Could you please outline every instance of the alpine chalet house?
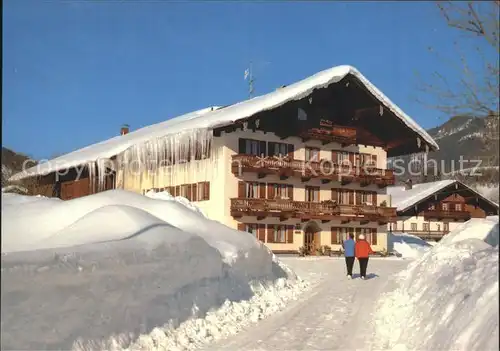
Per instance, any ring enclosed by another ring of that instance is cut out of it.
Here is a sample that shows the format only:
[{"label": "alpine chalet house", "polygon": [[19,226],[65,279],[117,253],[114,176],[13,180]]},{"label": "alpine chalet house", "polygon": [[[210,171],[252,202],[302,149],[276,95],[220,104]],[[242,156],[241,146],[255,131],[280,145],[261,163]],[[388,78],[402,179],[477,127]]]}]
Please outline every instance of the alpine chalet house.
[{"label": "alpine chalet house", "polygon": [[457,180],[444,180],[424,183],[414,184],[409,180],[402,186],[392,186],[387,188],[390,205],[397,208],[397,221],[389,224],[390,232],[402,232],[415,235],[425,240],[433,240],[438,241],[445,235],[462,223],[472,218],[484,218],[491,215],[498,215],[499,206]]},{"label": "alpine chalet house", "polygon": [[214,107],[194,112],[131,132],[124,131],[121,135],[70,153],[13,176],[10,180],[37,179],[32,193],[44,193],[69,199],[108,189],[117,188],[142,193],[154,189],[185,197],[194,202],[211,218],[234,228],[251,232],[275,252],[297,252],[302,245],[313,251],[326,244],[336,251],[349,233],[365,234],[375,249],[381,251],[387,248],[387,224],[396,217],[396,208],[388,206],[386,188],[395,182],[393,171],[386,168],[386,157],[421,153],[439,149],[437,145],[429,135],[357,70],[350,66],[337,66],[264,95],[225,107]]}]

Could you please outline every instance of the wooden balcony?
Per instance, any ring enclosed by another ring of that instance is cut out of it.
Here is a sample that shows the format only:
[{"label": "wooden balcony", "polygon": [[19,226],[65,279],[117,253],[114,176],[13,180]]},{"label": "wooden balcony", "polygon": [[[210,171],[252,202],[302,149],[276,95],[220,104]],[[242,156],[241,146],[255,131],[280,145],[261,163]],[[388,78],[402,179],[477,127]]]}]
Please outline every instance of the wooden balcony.
[{"label": "wooden balcony", "polygon": [[287,158],[265,157],[244,154],[240,154],[232,156],[232,173],[238,176],[245,172],[252,172],[257,173],[259,178],[262,178],[269,174],[279,175],[282,180],[292,176],[301,177],[304,182],[312,178],[320,178],[324,184],[333,181],[339,181],[344,185],[353,182],[358,182],[363,186],[374,184],[382,188],[391,185],[395,185],[395,178],[393,170],[389,169],[380,169],[366,166],[362,167],[335,164],[329,160],[313,161],[306,161]]},{"label": "wooden balcony", "polygon": [[[449,233],[449,231],[441,230],[426,230],[428,231],[420,230],[405,230],[401,232],[403,232],[409,234],[414,235],[422,239],[423,240],[433,240],[438,241],[443,238],[443,237]],[[397,230],[394,231],[397,232]]]},{"label": "wooden balcony", "polygon": [[337,142],[342,144],[343,146],[355,144],[357,140],[357,132],[356,128],[342,126],[330,125],[323,125],[319,128],[312,128],[300,133],[300,137],[305,141],[313,139],[322,141],[323,145],[332,142]]},{"label": "wooden balcony", "polygon": [[303,221],[314,220],[320,220],[325,223],[334,220],[339,220],[345,223],[352,221],[358,221],[362,224],[366,224],[371,221],[375,221],[382,225],[396,220],[396,208],[371,206],[365,205],[352,205],[336,204],[332,202],[307,202],[278,199],[273,200],[267,199],[233,198],[231,201],[231,215],[236,218],[244,216],[256,216],[258,220],[268,217],[279,217],[281,221],[291,218],[296,218]]},{"label": "wooden balcony", "polygon": [[471,216],[470,212],[466,211],[452,211],[448,210],[448,211],[437,209],[439,210],[428,210],[423,212],[424,219],[427,220],[431,219],[444,220],[461,221],[465,221],[470,220]]}]

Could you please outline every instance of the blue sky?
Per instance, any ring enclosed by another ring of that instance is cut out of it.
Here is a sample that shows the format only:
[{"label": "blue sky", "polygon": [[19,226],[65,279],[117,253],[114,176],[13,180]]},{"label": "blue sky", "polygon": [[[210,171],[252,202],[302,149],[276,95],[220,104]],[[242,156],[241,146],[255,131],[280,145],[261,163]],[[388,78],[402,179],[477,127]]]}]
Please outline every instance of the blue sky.
[{"label": "blue sky", "polygon": [[122,123],[128,123],[134,130],[193,110],[215,105],[226,105],[246,98],[248,88],[242,76],[249,61],[254,60],[256,94],[263,94],[332,66],[343,64],[353,65],[426,129],[443,122],[440,114],[424,107],[415,101],[417,81],[415,71],[425,74],[442,63],[427,51],[429,44],[448,51],[452,32],[446,27],[433,4],[422,2],[368,2],[364,3],[320,2],[201,2],[133,1],[126,2],[5,0],[3,12],[3,145],[38,159],[68,152],[117,135]]}]

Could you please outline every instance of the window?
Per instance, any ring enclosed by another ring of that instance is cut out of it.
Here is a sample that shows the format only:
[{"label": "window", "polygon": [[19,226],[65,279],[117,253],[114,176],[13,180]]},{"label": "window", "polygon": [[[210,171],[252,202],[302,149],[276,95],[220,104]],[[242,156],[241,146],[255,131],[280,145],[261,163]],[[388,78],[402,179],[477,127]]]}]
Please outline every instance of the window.
[{"label": "window", "polygon": [[274,184],[274,190],[275,198],[282,199],[287,198],[288,196],[288,185],[286,184]]},{"label": "window", "polygon": [[197,197],[198,201],[209,200],[210,198],[210,183],[208,182],[201,182],[197,184],[197,193],[198,191]]},{"label": "window", "polygon": [[305,201],[310,202],[319,202],[319,187],[316,187],[306,186],[305,191],[306,189],[306,197]]},{"label": "window", "polygon": [[246,224],[245,227],[245,231],[246,231],[252,234],[256,237],[257,237],[257,224]]},{"label": "window", "polygon": [[349,160],[349,153],[347,152],[339,152],[338,155],[338,164],[340,164],[347,163]]},{"label": "window", "polygon": [[338,204],[354,204],[354,191],[350,190],[343,189],[339,189],[337,193],[337,200]]},{"label": "window", "polygon": [[437,231],[440,231],[441,229],[441,225],[439,224],[437,224]]},{"label": "window", "polygon": [[368,154],[360,154],[360,162],[362,166],[364,166],[376,168],[377,164],[377,159],[376,155]]},{"label": "window", "polygon": [[279,143],[273,142],[269,142],[268,145],[268,156],[279,156],[284,157],[293,152],[294,147],[293,144]]},{"label": "window", "polygon": [[443,230],[446,232],[450,231],[449,230],[449,223],[444,223],[443,226]]},{"label": "window", "polygon": [[423,229],[424,231],[428,231],[430,230],[430,226],[429,223],[423,223]]},{"label": "window", "polygon": [[428,209],[431,211],[435,210],[435,205],[434,204],[430,204]]},{"label": "window", "polygon": [[264,141],[259,141],[257,140],[240,138],[239,141],[239,154],[255,155],[256,156],[266,155],[266,144],[268,144]]},{"label": "window", "polygon": [[373,201],[372,200],[372,194],[368,192],[362,192],[361,195],[361,203],[364,204],[369,204],[371,205]]},{"label": "window", "polygon": [[280,225],[275,225],[273,229],[273,242],[276,243],[286,243],[286,226]]},{"label": "window", "polygon": [[442,209],[443,211],[447,211],[449,210],[449,206],[448,203],[442,203]]},{"label": "window", "polygon": [[319,157],[320,150],[316,148],[311,148],[307,147],[305,150],[305,160],[308,161],[319,161],[320,158]]},{"label": "window", "polygon": [[247,182],[249,183],[245,183],[245,197],[248,198],[259,198],[259,190],[260,188],[258,183]]},{"label": "window", "polygon": [[462,211],[462,204],[458,203],[459,204],[455,204],[455,211]]},{"label": "window", "polygon": [[413,231],[417,231],[417,223],[411,223],[411,230]]}]

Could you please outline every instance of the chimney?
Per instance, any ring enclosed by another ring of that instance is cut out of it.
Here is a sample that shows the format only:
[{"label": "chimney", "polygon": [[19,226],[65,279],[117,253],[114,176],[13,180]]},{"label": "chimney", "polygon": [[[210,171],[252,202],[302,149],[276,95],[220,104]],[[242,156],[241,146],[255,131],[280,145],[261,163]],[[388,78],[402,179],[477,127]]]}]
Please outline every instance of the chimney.
[{"label": "chimney", "polygon": [[129,133],[129,126],[128,124],[124,124],[124,126],[123,124],[120,131],[120,135],[124,135]]},{"label": "chimney", "polygon": [[413,180],[409,179],[405,182],[405,190],[411,190],[412,188],[412,181]]}]

